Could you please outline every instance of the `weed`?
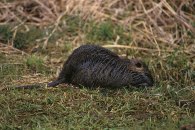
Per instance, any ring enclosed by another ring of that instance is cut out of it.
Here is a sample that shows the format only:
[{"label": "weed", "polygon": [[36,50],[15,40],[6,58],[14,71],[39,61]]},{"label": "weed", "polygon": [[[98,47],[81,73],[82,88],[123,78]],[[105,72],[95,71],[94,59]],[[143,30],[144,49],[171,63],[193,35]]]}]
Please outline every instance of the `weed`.
[{"label": "weed", "polygon": [[37,73],[44,73],[46,70],[44,64],[44,62],[41,58],[34,55],[27,57],[26,62],[27,67],[32,71],[36,72]]},{"label": "weed", "polygon": [[3,41],[1,42],[6,43],[10,42],[11,38],[12,40],[13,32],[11,30],[10,26],[6,25],[2,25],[4,26],[0,26],[0,33],[1,37],[0,35],[0,41]]},{"label": "weed", "polygon": [[7,58],[6,57],[4,54],[0,53],[0,63],[6,63]]},{"label": "weed", "polygon": [[107,22],[99,24],[99,26],[94,26],[92,29],[91,33],[88,34],[90,35],[92,39],[98,40],[100,41],[113,40],[114,36],[113,26],[110,22]]},{"label": "weed", "polygon": [[130,35],[126,35],[124,32],[126,31],[122,28],[124,27],[118,26],[117,24],[110,22],[112,21],[106,21],[108,22],[103,22],[98,24],[90,23],[93,25],[89,25],[90,30],[91,29],[89,33],[88,31],[87,38],[93,43],[97,41],[99,42],[104,41],[116,41],[117,37],[119,38],[118,41],[118,43],[122,44],[126,44],[130,42],[131,40],[131,39]]},{"label": "weed", "polygon": [[8,25],[5,25],[0,27],[0,36],[1,34],[0,40],[4,43],[6,44],[12,42],[13,40],[13,45],[15,48],[22,49],[26,48],[30,43],[32,44],[35,40],[41,38],[43,35],[42,31],[39,29],[35,27],[32,27],[29,31],[25,31],[24,32],[23,27],[20,27],[16,33],[15,37],[14,35],[14,31],[12,30],[12,26]]},{"label": "weed", "polygon": [[42,30],[34,27],[32,27],[29,31],[25,32],[27,31],[22,31],[22,30],[17,32],[16,35],[16,36],[13,41],[14,43],[14,47],[19,49],[23,49],[25,48],[34,42],[35,42],[35,40],[40,38],[43,37],[43,33]]},{"label": "weed", "polygon": [[9,82],[10,84],[10,81],[18,79],[20,79],[22,74],[24,73],[25,69],[24,70],[25,66],[21,64],[4,63],[3,63],[0,63],[0,83],[4,84],[7,83],[7,86]]},{"label": "weed", "polygon": [[83,26],[84,26],[84,22],[80,17],[76,16],[67,16],[65,17],[66,25],[66,29],[65,29],[68,34],[69,32],[69,35],[75,36],[73,35],[78,35],[78,31],[81,31]]}]

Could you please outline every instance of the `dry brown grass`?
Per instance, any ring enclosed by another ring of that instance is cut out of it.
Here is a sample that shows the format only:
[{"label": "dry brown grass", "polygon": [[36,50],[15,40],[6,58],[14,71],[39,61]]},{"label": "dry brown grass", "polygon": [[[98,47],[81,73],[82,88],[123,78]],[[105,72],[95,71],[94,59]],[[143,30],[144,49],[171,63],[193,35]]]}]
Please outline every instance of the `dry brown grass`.
[{"label": "dry brown grass", "polygon": [[[179,44],[184,44],[185,50],[190,54],[194,55],[195,46],[194,45],[195,40],[188,35],[188,33],[192,33],[194,36],[195,28],[191,25],[195,23],[195,2],[192,0],[179,1],[173,0],[172,1],[166,0],[160,0],[162,1],[154,0],[108,0],[106,1],[96,0],[33,0],[29,1],[25,0],[16,0],[12,2],[0,2],[0,24],[4,24],[12,22],[18,22],[22,24],[26,23],[33,24],[39,26],[44,26],[50,24],[54,24],[56,26],[49,37],[54,33],[61,19],[65,15],[76,15],[80,16],[83,20],[95,20],[96,22],[100,22],[105,20],[110,19],[118,24],[122,25],[131,30],[132,40],[131,46],[138,46],[141,44],[142,47],[147,48],[157,49],[160,56],[161,53],[161,49],[165,48],[169,50],[173,50],[179,46]],[[48,46],[47,45],[48,38],[46,38],[44,46]]]}]

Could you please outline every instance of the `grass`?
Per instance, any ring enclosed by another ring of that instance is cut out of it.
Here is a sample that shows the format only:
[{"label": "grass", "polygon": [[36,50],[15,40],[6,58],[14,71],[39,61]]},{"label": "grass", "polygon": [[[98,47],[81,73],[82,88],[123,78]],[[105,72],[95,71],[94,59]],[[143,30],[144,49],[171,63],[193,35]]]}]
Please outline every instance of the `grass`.
[{"label": "grass", "polygon": [[[1,129],[67,129],[65,128],[73,129],[123,129],[127,128],[136,129],[177,129],[184,123],[189,123],[195,119],[195,111],[193,103],[189,103],[195,99],[194,88],[194,71],[189,60],[187,55],[183,53],[182,48],[168,55],[165,53],[161,55],[167,56],[165,60],[158,56],[148,57],[148,54],[141,53],[136,53],[136,51],[130,51],[129,54],[137,57],[141,56],[148,65],[152,71],[156,81],[155,87],[148,89],[124,88],[113,90],[101,89],[99,88],[92,90],[84,88],[77,88],[70,85],[61,85],[61,87],[53,89],[25,90],[17,90],[1,91],[0,94],[0,116],[1,121],[0,126]],[[25,57],[27,56],[18,55],[23,59],[22,66],[17,66],[10,63],[13,67],[4,66],[1,70],[1,81],[6,80],[10,76],[10,84],[3,84],[6,86],[17,84],[30,84],[28,81],[34,77],[29,77],[29,80],[22,82],[22,75],[27,75],[40,74],[42,75],[38,81],[32,81],[35,82],[42,82],[42,77],[52,74],[44,64],[45,61],[38,56],[34,55]],[[17,61],[17,59],[12,57],[6,57],[2,54],[1,63],[12,61],[13,63]],[[70,46],[67,44],[63,44],[67,51],[65,53],[69,52]],[[40,55],[46,55],[41,51],[36,53]],[[51,49],[54,44],[51,43],[49,45]],[[57,51],[65,52],[59,48]],[[126,52],[122,50],[117,53]],[[106,29],[103,31],[112,31]],[[97,33],[97,39],[100,33]],[[17,76],[21,78],[13,78]]]},{"label": "grass", "polygon": [[0,31],[1,39],[4,43],[8,43],[13,42],[13,46],[16,48],[20,49],[24,49],[31,44],[33,44],[33,42],[41,37],[43,37],[44,36],[42,31],[40,31],[42,30],[35,27],[31,27],[30,30],[26,29],[24,26],[18,27],[18,28],[14,30],[14,25],[2,25],[4,26],[0,26]]},{"label": "grass", "polygon": [[89,39],[89,41],[96,42],[101,42],[99,43],[100,45],[102,41],[103,43],[107,41],[112,41],[114,42],[117,38],[118,36],[120,40],[116,41],[122,44],[130,43],[131,41],[131,37],[130,35],[126,35],[124,34],[125,30],[123,27],[113,23],[113,22],[108,20],[108,21],[97,24],[92,23],[89,25],[91,25],[89,30],[90,30],[87,34],[87,39]]},{"label": "grass", "polygon": [[40,90],[18,91],[14,90],[10,92],[4,92],[4,94],[1,93],[1,114],[3,118],[1,121],[1,129],[14,128],[14,129],[18,128],[25,129],[29,128],[38,129],[58,129],[73,128],[77,129],[82,128],[86,129],[93,128],[91,129],[108,128],[119,128],[150,129],[177,129],[180,124],[188,118],[187,121],[194,119],[193,117],[189,118],[190,117],[186,115],[189,114],[188,110],[176,106],[174,100],[168,99],[164,96],[155,95],[155,91],[140,90],[142,91],[132,91],[124,89],[110,92],[105,94],[97,90],[78,89],[69,87],[64,88],[60,88],[47,90]]},{"label": "grass", "polygon": [[[17,24],[11,22],[0,26],[0,43],[0,53],[0,78],[0,88],[14,87],[20,85],[38,83],[45,83],[55,79],[63,64],[74,48],[87,43],[91,43],[103,45],[127,45],[134,48],[112,48],[110,49],[123,57],[126,53],[129,58],[141,58],[149,67],[155,80],[155,85],[151,88],[129,88],[123,87],[113,90],[100,88],[88,89],[84,87],[73,86],[69,84],[64,84],[60,85],[56,88],[46,89],[20,90],[0,90],[0,129],[5,130],[18,130],[26,129],[45,130],[74,129],[99,129],[110,130],[121,129],[144,130],[178,130],[181,126],[195,122],[195,77],[194,54],[192,49],[193,41],[193,33],[179,24],[175,27],[167,26],[165,30],[181,29],[172,34],[175,35],[185,34],[185,37],[175,39],[174,43],[167,43],[163,36],[159,37],[158,33],[150,35],[155,32],[152,25],[147,24],[142,20],[145,16],[135,19],[131,24],[125,24],[119,20],[129,17],[133,9],[131,5],[127,5],[123,14],[115,16],[108,8],[105,9],[111,18],[104,19],[97,17],[96,12],[93,13],[95,18],[87,16],[88,12],[75,11],[82,15],[65,15],[58,21],[54,21],[59,25],[49,24],[43,27],[33,23],[30,26],[28,22],[18,26],[16,33],[14,35],[14,30]],[[190,14],[191,8],[187,9],[186,5],[182,9]],[[23,20],[24,17],[16,12],[17,16]],[[39,15],[31,15],[39,17],[40,13],[31,11],[33,13],[38,13]],[[167,37],[172,33],[165,32]],[[44,19],[46,19],[49,15],[44,15]],[[169,8],[164,11],[168,14]],[[10,47],[10,42],[15,43]],[[118,22],[112,18],[118,18]],[[113,10],[117,5],[113,5]],[[41,21],[41,17],[36,18]],[[45,42],[47,46],[43,48]],[[44,41],[48,38],[47,43]],[[83,17],[82,13],[86,14]]]},{"label": "grass", "polygon": [[33,55],[28,57],[27,56],[25,63],[27,65],[28,69],[35,72],[36,73],[47,73],[48,71],[48,69],[45,65],[44,67],[44,63],[43,59],[40,58],[40,57]]}]

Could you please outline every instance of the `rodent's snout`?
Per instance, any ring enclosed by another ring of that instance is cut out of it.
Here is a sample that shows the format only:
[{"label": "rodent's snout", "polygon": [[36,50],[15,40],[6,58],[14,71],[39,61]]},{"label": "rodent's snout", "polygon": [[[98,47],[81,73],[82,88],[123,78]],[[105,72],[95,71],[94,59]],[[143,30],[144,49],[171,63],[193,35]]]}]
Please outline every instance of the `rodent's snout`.
[{"label": "rodent's snout", "polygon": [[152,75],[149,73],[145,73],[144,75],[143,73],[144,80],[146,85],[144,85],[148,87],[153,86],[154,82]]},{"label": "rodent's snout", "polygon": [[133,72],[135,73],[130,73],[132,74],[133,82],[131,83],[133,86],[144,87],[149,87],[153,86],[154,82],[152,75],[149,73],[141,73]]},{"label": "rodent's snout", "polygon": [[153,86],[154,82],[153,78],[150,71],[149,70],[147,65],[142,61],[138,59],[131,59],[131,66],[128,68],[132,71],[134,71],[133,75],[132,73],[134,82],[133,84],[135,84],[137,86],[144,86],[148,87]]}]

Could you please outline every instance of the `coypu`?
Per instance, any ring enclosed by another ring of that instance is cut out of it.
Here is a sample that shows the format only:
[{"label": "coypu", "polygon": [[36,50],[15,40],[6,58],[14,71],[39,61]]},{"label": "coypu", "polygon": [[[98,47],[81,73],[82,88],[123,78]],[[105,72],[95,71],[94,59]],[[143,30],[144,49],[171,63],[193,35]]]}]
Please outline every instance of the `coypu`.
[{"label": "coypu", "polygon": [[146,65],[142,62],[140,60],[134,59],[128,60],[130,59],[123,59],[121,58],[117,55],[109,50],[99,46],[95,45],[84,45],[74,50],[72,54],[65,63],[64,62],[63,68],[56,81],[54,81],[48,84],[49,87],[53,87],[61,83],[70,83],[78,85],[81,85],[89,87],[95,87],[99,86],[104,87],[109,87],[134,86],[141,86],[139,85],[148,86],[152,86],[153,84],[153,79]]},{"label": "coypu", "polygon": [[[116,54],[109,50],[99,46],[95,45],[83,45],[78,48],[74,50],[72,54],[68,57],[67,61],[65,62],[61,71],[57,79],[54,81],[47,84],[47,87],[54,87],[62,83],[66,83],[76,85],[82,85],[86,87],[111,87],[113,88],[125,86],[152,86],[153,84],[153,79],[150,72],[145,64],[141,61],[137,59],[130,59],[132,60],[121,58]],[[27,85],[25,86],[21,86],[19,87],[26,88],[37,88],[40,86],[38,85]]]}]

